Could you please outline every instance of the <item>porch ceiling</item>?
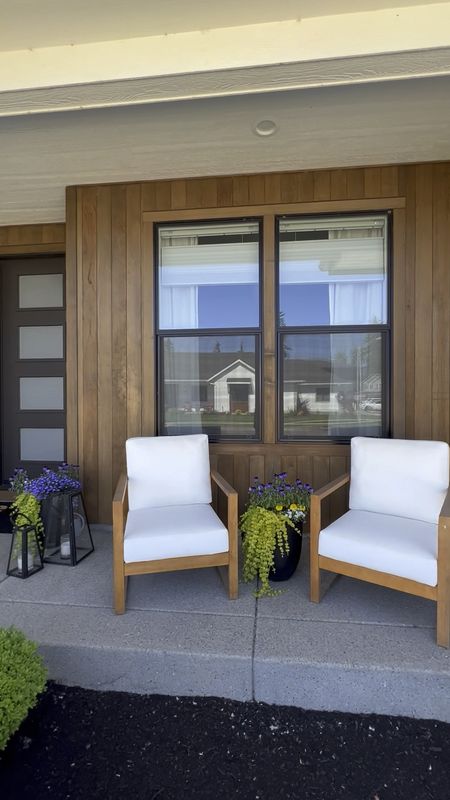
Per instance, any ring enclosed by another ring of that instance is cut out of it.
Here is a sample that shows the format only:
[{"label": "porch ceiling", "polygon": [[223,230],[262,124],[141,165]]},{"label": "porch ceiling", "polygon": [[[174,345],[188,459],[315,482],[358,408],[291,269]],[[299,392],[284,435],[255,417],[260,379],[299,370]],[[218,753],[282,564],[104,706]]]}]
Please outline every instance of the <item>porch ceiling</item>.
[{"label": "porch ceiling", "polygon": [[[219,98],[116,108],[4,118],[0,124],[0,225],[63,221],[65,216],[65,186],[70,185],[198,176],[415,162],[450,159],[450,76],[389,83],[333,87],[239,97]],[[265,139],[254,135],[253,128],[260,119],[273,119],[279,125],[276,134]]]}]

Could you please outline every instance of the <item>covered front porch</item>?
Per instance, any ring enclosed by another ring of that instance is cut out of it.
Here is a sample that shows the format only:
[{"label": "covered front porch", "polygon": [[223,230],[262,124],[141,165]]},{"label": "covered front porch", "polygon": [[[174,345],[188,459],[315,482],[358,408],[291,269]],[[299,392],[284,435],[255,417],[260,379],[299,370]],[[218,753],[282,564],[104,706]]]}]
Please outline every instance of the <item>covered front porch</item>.
[{"label": "covered front porch", "polygon": [[211,569],[130,577],[126,614],[118,617],[112,613],[112,544],[109,526],[94,526],[95,552],[74,568],[47,564],[44,570],[25,581],[5,576],[10,537],[0,533],[0,626],[16,625],[38,642],[51,678],[65,684],[97,689],[154,694],[215,696],[316,709],[388,714],[437,719],[450,722],[450,653],[435,644],[435,603],[347,578],[338,578],[319,605],[310,604],[307,540],[298,570],[279,597],[254,600],[251,586],[240,583],[238,601],[229,601],[217,570]]}]

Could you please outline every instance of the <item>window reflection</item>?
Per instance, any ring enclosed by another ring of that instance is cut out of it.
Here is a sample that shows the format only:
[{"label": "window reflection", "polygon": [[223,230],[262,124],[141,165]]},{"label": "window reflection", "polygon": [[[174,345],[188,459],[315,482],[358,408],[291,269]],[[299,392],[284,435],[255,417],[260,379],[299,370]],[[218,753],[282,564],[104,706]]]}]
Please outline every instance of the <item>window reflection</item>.
[{"label": "window reflection", "polygon": [[174,330],[224,328],[256,328],[259,324],[259,222],[233,222],[195,225],[163,226],[159,228],[159,329]]},{"label": "window reflection", "polygon": [[365,325],[384,324],[387,319],[386,265],[387,261],[386,234],[386,215],[365,217],[327,217],[320,219],[281,219],[279,223],[279,241],[280,309],[286,326],[327,325]]},{"label": "window reflection", "polygon": [[282,337],[283,377],[283,403],[282,436],[289,438],[349,437],[356,435],[382,436],[382,356],[383,334],[379,332],[351,333],[287,334]]},{"label": "window reflection", "polygon": [[255,372],[255,336],[222,336],[163,337],[162,348],[163,394],[164,399],[163,418],[163,429],[165,434],[174,434],[204,432],[215,438],[255,438],[256,432],[257,382]]}]

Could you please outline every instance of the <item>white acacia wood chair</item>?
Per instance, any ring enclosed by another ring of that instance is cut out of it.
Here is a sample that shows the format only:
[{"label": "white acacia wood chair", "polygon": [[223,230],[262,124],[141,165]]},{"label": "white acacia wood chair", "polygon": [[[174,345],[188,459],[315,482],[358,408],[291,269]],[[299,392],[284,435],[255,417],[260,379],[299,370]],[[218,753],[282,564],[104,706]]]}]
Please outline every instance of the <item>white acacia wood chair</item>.
[{"label": "white acacia wood chair", "polygon": [[[127,577],[133,575],[215,566],[228,568],[228,590],[230,599],[236,599],[238,592],[238,556],[237,493],[218,472],[210,470],[208,438],[205,434],[159,437],[140,437],[128,439],[126,443],[127,474],[120,476],[113,500],[113,537],[114,609],[117,614],[124,613]],[[212,498],[211,479],[226,499],[227,527],[221,521],[211,506]]]},{"label": "white acacia wood chair", "polygon": [[[437,644],[449,648],[450,632],[450,505],[449,478],[449,446],[442,442],[377,439],[354,437],[351,442],[351,474],[336,479],[313,494],[311,500],[310,600],[320,603],[321,591],[321,569],[359,579],[433,600],[437,602]],[[321,522],[321,502],[350,481],[349,511],[323,530]]]}]

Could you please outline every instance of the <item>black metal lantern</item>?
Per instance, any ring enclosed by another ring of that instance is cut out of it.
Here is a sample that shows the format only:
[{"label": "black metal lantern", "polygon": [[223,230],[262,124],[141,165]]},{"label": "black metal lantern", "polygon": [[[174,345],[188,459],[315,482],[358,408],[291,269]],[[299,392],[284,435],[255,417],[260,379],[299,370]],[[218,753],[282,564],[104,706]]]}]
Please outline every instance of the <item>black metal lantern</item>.
[{"label": "black metal lantern", "polygon": [[53,493],[42,500],[41,511],[45,534],[44,562],[74,566],[94,550],[93,542],[83,500],[81,491]]},{"label": "black metal lantern", "polygon": [[43,569],[43,558],[39,535],[35,526],[30,524],[22,526],[13,525],[12,538],[7,570],[7,575],[25,579],[31,575]]}]

